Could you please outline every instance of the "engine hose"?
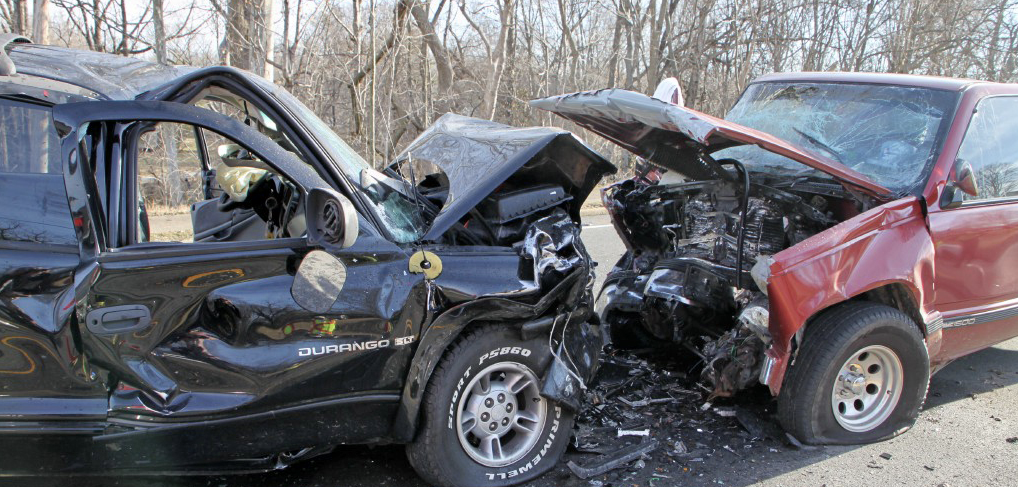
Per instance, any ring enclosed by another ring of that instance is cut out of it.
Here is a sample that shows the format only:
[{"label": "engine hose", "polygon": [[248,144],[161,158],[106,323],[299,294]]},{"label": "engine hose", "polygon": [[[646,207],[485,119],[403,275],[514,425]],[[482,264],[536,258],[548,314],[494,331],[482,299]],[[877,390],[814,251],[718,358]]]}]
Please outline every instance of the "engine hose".
[{"label": "engine hose", "polygon": [[733,159],[723,159],[718,163],[723,164],[729,163],[733,164],[743,177],[743,198],[741,207],[739,233],[737,241],[736,272],[736,288],[742,288],[742,282],[743,266],[742,266],[746,219],[747,215],[750,189],[750,184],[748,172],[740,161]]}]

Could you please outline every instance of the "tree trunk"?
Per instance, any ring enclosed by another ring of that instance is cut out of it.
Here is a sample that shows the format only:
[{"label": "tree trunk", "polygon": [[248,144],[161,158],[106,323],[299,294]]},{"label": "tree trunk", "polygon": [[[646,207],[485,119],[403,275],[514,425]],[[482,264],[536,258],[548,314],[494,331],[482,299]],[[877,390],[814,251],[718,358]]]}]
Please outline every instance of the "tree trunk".
[{"label": "tree trunk", "polygon": [[436,34],[434,27],[428,17],[426,9],[421,7],[420,3],[415,0],[404,0],[404,4],[409,4],[409,10],[416,24],[423,35],[435,61],[438,78],[438,86],[440,93],[445,94],[450,90],[453,80],[453,74],[452,67],[444,46]]},{"label": "tree trunk", "polygon": [[266,76],[267,55],[271,41],[271,0],[229,0],[227,12],[226,40],[229,64],[236,67],[250,71],[261,76]]},{"label": "tree trunk", "polygon": [[163,0],[152,0],[153,10],[153,22],[155,34],[155,41],[154,48],[158,63],[164,65],[168,63],[167,57],[166,42],[164,19]]},{"label": "tree trunk", "polygon": [[22,35],[26,35],[30,34],[28,26],[28,4],[31,0],[14,0],[13,11],[13,20],[12,32]]},{"label": "tree trunk", "polygon": [[33,30],[32,37],[34,42],[38,44],[49,44],[50,3],[49,0],[35,0],[33,19]]}]

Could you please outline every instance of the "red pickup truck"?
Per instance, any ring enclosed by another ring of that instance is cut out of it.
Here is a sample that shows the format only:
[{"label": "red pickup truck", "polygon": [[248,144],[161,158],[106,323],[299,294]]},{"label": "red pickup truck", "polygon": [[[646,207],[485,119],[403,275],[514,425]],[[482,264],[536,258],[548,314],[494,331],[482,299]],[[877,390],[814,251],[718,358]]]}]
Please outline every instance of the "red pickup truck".
[{"label": "red pickup truck", "polygon": [[704,360],[703,377],[717,396],[729,396],[760,381],[778,398],[780,422],[794,436],[811,443],[861,443],[889,438],[912,426],[923,404],[931,374],[954,359],[1018,335],[1018,118],[1018,85],[968,80],[888,74],[836,73],[797,73],[763,76],[750,84],[724,120],[636,93],[618,90],[579,93],[535,100],[532,105],[556,113],[624,147],[649,162],[651,169],[605,189],[603,199],[628,250],[607,277],[596,308],[618,347],[680,342]]}]

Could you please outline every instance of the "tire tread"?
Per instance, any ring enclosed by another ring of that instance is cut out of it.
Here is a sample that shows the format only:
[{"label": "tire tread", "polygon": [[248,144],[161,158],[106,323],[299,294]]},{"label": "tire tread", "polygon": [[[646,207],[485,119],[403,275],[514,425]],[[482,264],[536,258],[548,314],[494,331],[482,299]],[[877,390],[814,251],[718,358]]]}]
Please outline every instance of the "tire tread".
[{"label": "tire tread", "polygon": [[[817,401],[803,399],[823,392],[807,389],[821,382],[828,369],[823,364],[837,357],[843,345],[872,322],[885,320],[913,324],[902,328],[919,342],[925,342],[917,324],[902,311],[879,303],[857,301],[848,302],[830,309],[820,315],[807,327],[798,354],[788,370],[778,401],[778,421],[786,431],[805,443],[818,443],[812,423],[814,415],[811,410]],[[927,374],[923,397],[919,404],[921,410],[929,384],[929,374]]]}]

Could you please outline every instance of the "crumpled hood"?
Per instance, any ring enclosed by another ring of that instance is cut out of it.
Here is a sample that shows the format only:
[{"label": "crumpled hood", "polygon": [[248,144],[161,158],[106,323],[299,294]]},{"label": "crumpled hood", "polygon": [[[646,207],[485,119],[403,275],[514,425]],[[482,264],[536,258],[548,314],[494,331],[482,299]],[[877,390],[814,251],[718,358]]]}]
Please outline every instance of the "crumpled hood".
[{"label": "crumpled hood", "polygon": [[554,96],[530,101],[532,106],[555,113],[601,135],[634,153],[661,166],[697,180],[729,178],[728,173],[719,165],[696,155],[701,151],[710,153],[726,148],[741,145],[755,145],[828,174],[845,184],[883,200],[890,199],[891,191],[860,173],[828,157],[809,151],[775,136],[693,110],[664,102],[639,93],[623,90],[610,89]]},{"label": "crumpled hood", "polygon": [[616,171],[614,166],[570,132],[562,129],[542,127],[517,128],[485,120],[446,113],[416,139],[395,160],[395,164],[410,157],[415,162],[430,162],[442,170],[449,179],[449,192],[445,203],[423,239],[434,242],[486,197],[511,178],[516,186],[528,183],[561,185],[571,197],[569,212],[574,219],[578,219],[580,206],[603,176]]}]

